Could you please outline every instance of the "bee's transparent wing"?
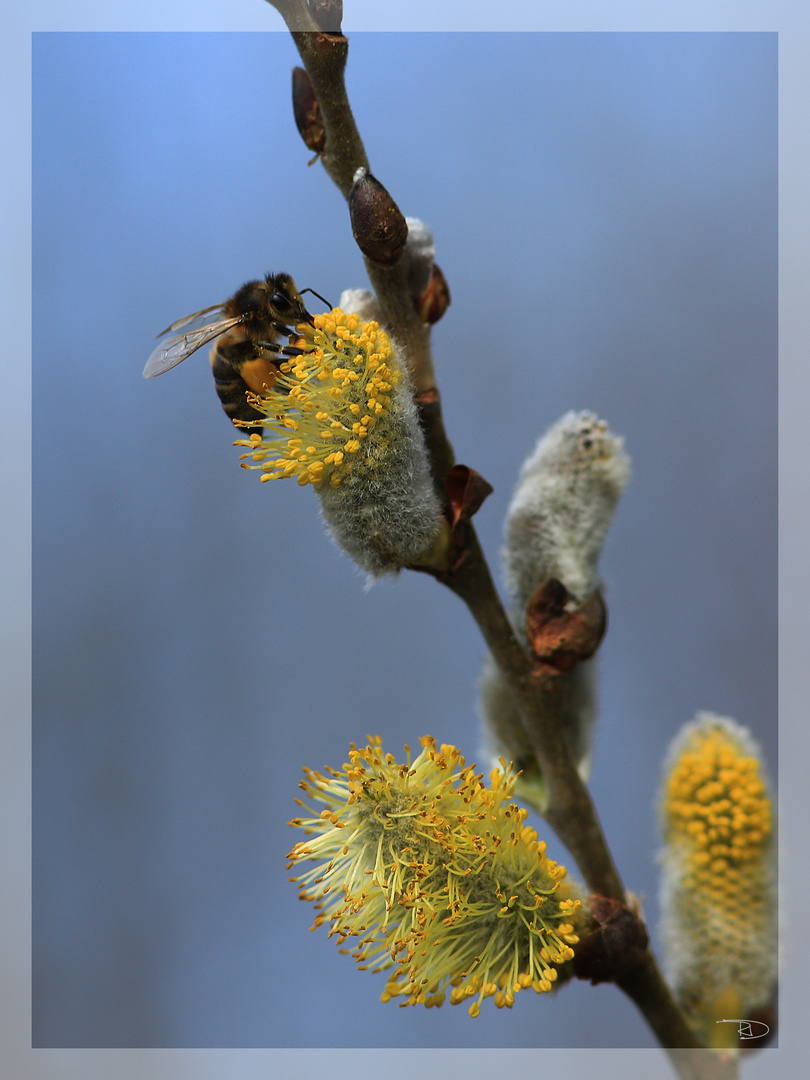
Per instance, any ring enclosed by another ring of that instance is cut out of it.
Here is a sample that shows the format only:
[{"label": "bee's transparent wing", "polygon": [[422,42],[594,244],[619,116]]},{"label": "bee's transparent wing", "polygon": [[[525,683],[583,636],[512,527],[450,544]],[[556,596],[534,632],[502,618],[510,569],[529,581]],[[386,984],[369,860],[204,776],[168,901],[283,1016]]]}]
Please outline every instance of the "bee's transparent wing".
[{"label": "bee's transparent wing", "polygon": [[189,326],[197,320],[209,324],[217,321],[217,315],[221,315],[225,305],[223,303],[219,303],[178,319],[156,336],[161,337],[169,333],[174,332]]},{"label": "bee's transparent wing", "polygon": [[[160,344],[152,353],[146,363],[143,373],[143,378],[152,378],[169,370],[184,360],[193,353],[243,320],[241,315],[211,322],[206,325],[168,339]],[[216,306],[183,318],[170,326],[164,333],[186,325],[205,313],[221,309],[222,305]]]}]

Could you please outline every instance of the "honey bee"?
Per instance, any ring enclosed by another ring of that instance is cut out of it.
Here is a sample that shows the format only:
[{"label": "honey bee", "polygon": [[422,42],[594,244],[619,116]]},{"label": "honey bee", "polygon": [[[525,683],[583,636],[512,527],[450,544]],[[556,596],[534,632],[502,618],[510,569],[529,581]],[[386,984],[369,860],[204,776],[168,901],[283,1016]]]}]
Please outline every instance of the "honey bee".
[{"label": "honey bee", "polygon": [[[215,341],[210,360],[216,389],[225,412],[231,420],[257,421],[262,415],[248,403],[246,396],[249,391],[262,395],[277,381],[279,366],[286,358],[301,355],[304,350],[296,346],[278,344],[283,337],[291,340],[298,336],[294,327],[302,323],[313,325],[313,317],[307,310],[291,276],[281,273],[266,275],[265,279],[247,282],[228,300],[177,320],[157,336],[175,333],[159,345],[150,356],[143,371],[143,378],[152,378],[171,369],[208,343]],[[314,295],[329,307],[329,303],[311,289],[304,289]]]}]

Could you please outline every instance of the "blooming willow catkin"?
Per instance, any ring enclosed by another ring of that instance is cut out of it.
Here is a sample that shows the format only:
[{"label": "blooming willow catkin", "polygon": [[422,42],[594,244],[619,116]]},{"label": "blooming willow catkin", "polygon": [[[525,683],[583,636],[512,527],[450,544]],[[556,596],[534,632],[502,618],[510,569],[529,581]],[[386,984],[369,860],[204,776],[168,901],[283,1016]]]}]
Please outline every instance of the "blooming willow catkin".
[{"label": "blooming willow catkin", "polygon": [[700,712],[695,720],[683,726],[667,753],[660,802],[663,847],[661,853],[661,924],[666,972],[689,1019],[710,1047],[739,1046],[736,1025],[723,1022],[728,1019],[756,1020],[772,1003],[777,977],[777,909],[775,886],[772,800],[769,796],[760,749],[745,728],[731,719]]},{"label": "blooming willow catkin", "polygon": [[375,577],[427,558],[441,537],[445,522],[432,483],[426,450],[413,399],[411,381],[394,345],[375,321],[366,322],[337,308],[327,314],[314,316],[314,327],[299,326],[301,355],[282,363],[276,383],[264,396],[249,395],[250,404],[263,415],[264,436],[255,435],[236,444],[250,448],[243,456],[244,467],[261,471],[263,480],[295,476],[301,485],[312,484],[320,497],[323,518],[330,535],[365,570]]},{"label": "blooming willow catkin", "polygon": [[483,999],[492,997],[497,1007],[511,1007],[519,990],[531,987],[538,993],[551,991],[562,966],[572,959],[579,931],[586,923],[577,889],[566,881],[566,869],[549,859],[535,831],[523,825],[527,811],[510,802],[515,777],[507,771],[493,770],[488,787],[454,747],[425,737],[417,759],[399,765],[376,738],[363,749],[352,748],[348,765],[323,775],[306,768],[305,795],[326,808],[308,807],[312,816],[290,822],[310,835],[290,852],[291,867],[311,860],[317,865],[296,875],[300,897],[316,904],[315,927],[328,922],[339,944],[353,943],[352,955],[363,970],[395,969],[382,996],[384,1001],[398,998],[401,1004],[441,1005],[449,986],[451,1004],[468,1003],[470,1015],[477,1016]]},{"label": "blooming willow catkin", "polygon": [[[549,577],[561,581],[571,596],[572,607],[585,602],[598,586],[598,560],[617,502],[629,478],[630,464],[621,440],[593,412],[568,412],[547,431],[524,464],[506,518],[503,557],[510,612],[518,634],[525,643],[526,608],[533,594]],[[486,738],[494,756],[506,755],[524,770],[523,784],[535,782],[542,792],[542,783],[531,745],[506,684],[491,658],[486,659],[480,683],[481,706]],[[590,731],[595,713],[593,660],[581,662],[567,676],[559,720],[577,765],[586,776],[589,765]]]}]

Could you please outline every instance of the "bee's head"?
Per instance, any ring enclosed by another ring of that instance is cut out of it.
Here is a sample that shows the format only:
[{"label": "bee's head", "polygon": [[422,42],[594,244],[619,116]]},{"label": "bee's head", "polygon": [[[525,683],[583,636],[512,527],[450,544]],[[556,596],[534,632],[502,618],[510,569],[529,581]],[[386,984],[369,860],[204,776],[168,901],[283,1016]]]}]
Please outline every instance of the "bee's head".
[{"label": "bee's head", "polygon": [[312,324],[312,317],[305,307],[297,288],[291,276],[285,273],[267,275],[264,282],[270,304],[279,319],[286,324],[294,325],[301,322]]}]

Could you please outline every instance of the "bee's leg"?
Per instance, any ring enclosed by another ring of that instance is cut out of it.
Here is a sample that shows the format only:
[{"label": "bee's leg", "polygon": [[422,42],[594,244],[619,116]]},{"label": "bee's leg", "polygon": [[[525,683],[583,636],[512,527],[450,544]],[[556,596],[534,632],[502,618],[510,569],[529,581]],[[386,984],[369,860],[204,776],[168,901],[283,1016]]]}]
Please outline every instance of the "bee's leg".
[{"label": "bee's leg", "polygon": [[299,347],[291,346],[279,346],[275,343],[267,342],[255,342],[256,346],[260,349],[277,355],[280,354],[286,356],[293,357],[303,355],[310,351]]},{"label": "bee's leg", "polygon": [[[294,325],[292,328],[287,324],[270,319],[270,323],[277,332],[289,338],[300,336],[296,332]],[[310,326],[314,325],[314,318],[307,312],[303,312],[302,317],[296,320],[296,324],[302,322],[306,322]]]}]

